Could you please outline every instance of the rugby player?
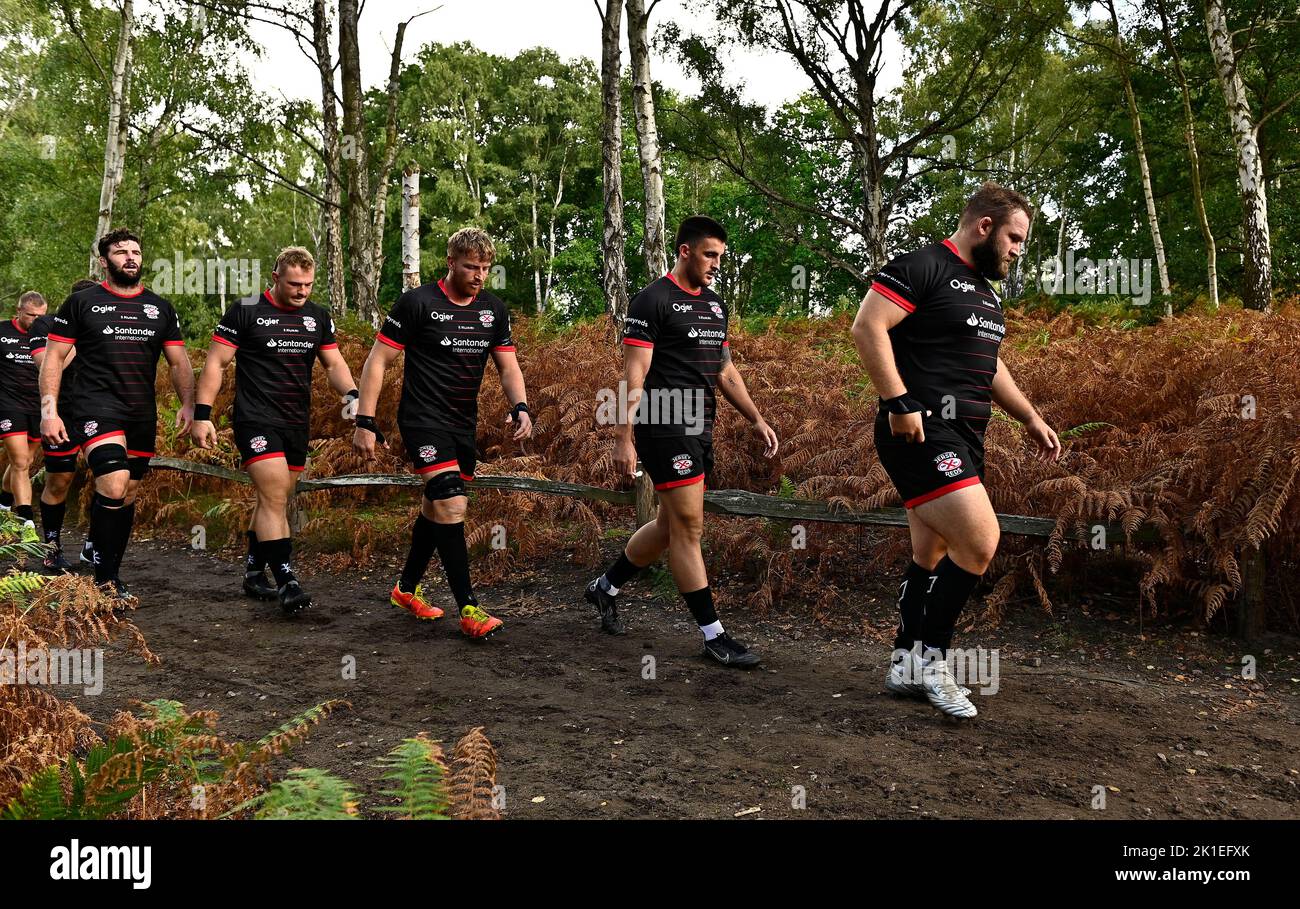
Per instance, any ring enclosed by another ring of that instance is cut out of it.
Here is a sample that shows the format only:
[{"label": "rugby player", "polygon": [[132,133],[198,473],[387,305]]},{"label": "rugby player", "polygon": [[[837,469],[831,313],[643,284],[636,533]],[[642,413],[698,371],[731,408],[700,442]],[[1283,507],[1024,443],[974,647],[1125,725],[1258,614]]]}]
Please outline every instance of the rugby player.
[{"label": "rugby player", "polygon": [[47,302],[37,291],[27,291],[20,296],[14,318],[0,324],[0,434],[8,461],[2,483],[6,498],[4,502],[22,522],[20,538],[23,542],[40,542],[40,537],[34,526],[30,469],[40,438],[40,413],[37,373],[29,345],[33,323],[46,313]]}]

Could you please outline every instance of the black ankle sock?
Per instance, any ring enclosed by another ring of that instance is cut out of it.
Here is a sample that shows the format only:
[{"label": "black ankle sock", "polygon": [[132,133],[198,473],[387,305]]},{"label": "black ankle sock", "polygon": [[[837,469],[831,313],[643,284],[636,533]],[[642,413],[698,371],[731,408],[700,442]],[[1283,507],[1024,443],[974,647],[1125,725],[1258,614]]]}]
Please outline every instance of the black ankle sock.
[{"label": "black ankle sock", "polygon": [[12,508],[14,500],[14,497],[12,493],[7,491],[0,491],[0,506]]},{"label": "black ankle sock", "polygon": [[12,511],[18,517],[23,520],[33,520],[33,508],[31,504],[13,506]]},{"label": "black ankle sock", "polygon": [[469,561],[463,522],[459,522],[447,524],[432,522],[433,526],[434,539],[451,590],[459,608],[469,605],[477,605],[470,578]]},{"label": "black ankle sock", "polygon": [[262,575],[266,567],[266,561],[261,554],[255,532],[248,529],[246,536],[248,547],[246,558],[246,576]]},{"label": "black ankle sock", "polygon": [[634,564],[627,558],[626,553],[621,553],[615,563],[605,572],[604,577],[610,586],[620,588],[634,577],[642,568]]},{"label": "black ankle sock", "polygon": [[42,525],[45,541],[59,545],[66,509],[66,501],[54,504],[45,503],[42,499],[40,503]]},{"label": "black ankle sock", "polygon": [[412,529],[410,549],[399,582],[399,587],[403,592],[412,593],[423,578],[437,546],[435,523],[426,518],[422,513],[418,512]]},{"label": "black ankle sock", "polygon": [[292,541],[288,537],[275,540],[259,540],[258,545],[260,554],[274,575],[276,585],[281,587],[296,579],[290,565],[292,556]]},{"label": "black ankle sock", "polygon": [[697,591],[681,593],[687,605],[698,626],[704,627],[718,621],[718,617],[714,607],[711,587],[707,586]]},{"label": "black ankle sock", "polygon": [[960,568],[946,555],[935,568],[935,579],[926,602],[925,616],[922,625],[922,641],[926,649],[938,649],[946,652],[950,648],[956,623],[961,611],[981,578]]},{"label": "black ankle sock", "polygon": [[910,650],[916,641],[921,639],[928,592],[934,576],[932,572],[911,561],[908,566],[899,587],[899,597],[898,602],[900,621],[894,644],[895,649],[901,648]]}]

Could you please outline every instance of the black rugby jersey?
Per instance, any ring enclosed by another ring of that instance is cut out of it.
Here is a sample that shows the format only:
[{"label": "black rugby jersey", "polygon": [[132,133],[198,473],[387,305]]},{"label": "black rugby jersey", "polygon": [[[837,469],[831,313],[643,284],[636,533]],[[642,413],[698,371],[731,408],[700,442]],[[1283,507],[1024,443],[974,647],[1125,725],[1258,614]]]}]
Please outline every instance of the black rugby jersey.
[{"label": "black rugby jersey", "polygon": [[[642,404],[638,417],[640,430],[652,436],[685,436],[692,425],[700,426],[700,416],[684,398],[692,396],[702,402],[703,415],[701,437],[711,439],[716,409],[715,388],[723,360],[723,350],[729,346],[727,337],[728,311],[720,296],[706,286],[693,293],[681,287],[669,273],[646,287],[631,300],[624,326],[623,344],[653,349],[651,364],[645,380]],[[682,390],[684,399],[679,408],[673,398],[661,393]]]},{"label": "black rugby jersey", "polygon": [[895,363],[909,395],[931,410],[936,418],[955,420],[982,436],[991,417],[992,385],[1005,326],[1000,299],[988,281],[945,240],[893,259],[878,272],[871,287],[910,314],[889,331]]},{"label": "black rugby jersey", "polygon": [[398,411],[399,424],[416,428],[446,428],[461,432],[474,432],[477,425],[477,398],[488,357],[491,351],[515,351],[506,304],[488,291],[481,291],[469,304],[459,305],[450,300],[442,280],[405,292],[396,302],[377,335],[377,341],[405,352],[403,382]]},{"label": "black rugby jersey", "polygon": [[0,323],[0,411],[16,413],[31,414],[40,412],[37,382],[37,368],[30,349],[31,330],[25,331],[19,327],[16,318]]},{"label": "black rugby jersey", "polygon": [[142,286],[132,295],[117,294],[102,283],[71,294],[53,317],[48,339],[76,345],[79,362],[72,417],[108,417],[129,421],[156,421],[156,394],[157,362],[164,346],[183,346],[177,313],[170,302]]},{"label": "black rugby jersey", "polygon": [[[70,352],[63,369],[57,407],[61,414],[71,414],[71,403],[74,398],[75,380],[79,358]],[[53,313],[47,313],[34,321],[29,331],[29,348],[33,355],[44,350],[47,345],[48,333],[53,325]]]},{"label": "black rugby jersey", "polygon": [[236,349],[236,387],[234,403],[234,420],[272,426],[302,427],[308,425],[311,406],[312,369],[320,351],[337,348],[332,317],[323,307],[309,300],[299,307],[282,307],[272,297],[269,290],[231,305],[214,330],[213,341]]}]

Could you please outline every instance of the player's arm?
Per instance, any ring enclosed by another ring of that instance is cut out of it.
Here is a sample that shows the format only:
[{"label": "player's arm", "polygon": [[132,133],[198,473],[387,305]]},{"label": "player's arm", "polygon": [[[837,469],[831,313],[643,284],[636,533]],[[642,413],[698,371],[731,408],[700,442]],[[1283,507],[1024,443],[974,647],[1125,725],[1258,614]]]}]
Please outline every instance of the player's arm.
[{"label": "player's arm", "polygon": [[909,315],[907,310],[875,289],[871,289],[865,296],[852,326],[851,333],[861,360],[879,396],[898,410],[891,410],[888,417],[892,433],[912,442],[924,442],[924,429],[919,405],[907,396],[907,389],[897,369],[888,332]]},{"label": "player's arm", "polygon": [[722,394],[753,426],[763,438],[766,444],[764,455],[769,458],[775,456],[779,446],[779,441],[775,432],[766,422],[749,394],[745,383],[732,359],[729,345],[722,348],[723,367],[719,374],[717,388]]},{"label": "player's arm", "polygon": [[69,439],[62,420],[57,411],[57,405],[63,369],[69,354],[73,349],[73,344],[48,338],[39,365],[38,384],[42,405],[41,433],[45,441],[52,445],[66,443]]},{"label": "player's arm", "polygon": [[499,375],[503,391],[512,410],[507,417],[507,422],[513,422],[517,415],[518,425],[512,439],[518,440],[531,437],[533,428],[531,414],[526,410],[519,411],[516,416],[515,408],[521,404],[526,405],[526,389],[524,377],[514,350],[494,349],[491,354]]},{"label": "player's arm", "polygon": [[999,356],[997,363],[997,371],[991,384],[993,401],[1011,416],[1021,422],[1039,449],[1038,456],[1040,460],[1058,460],[1062,452],[1061,444],[1057,435],[1045,421],[1018,387],[1008,369]]},{"label": "player's arm", "polygon": [[163,352],[170,368],[170,375],[173,387],[181,405],[176,418],[176,426],[185,431],[192,426],[195,403],[195,379],[192,365],[183,343],[169,343],[164,344]]},{"label": "player's arm", "polygon": [[624,356],[624,372],[623,379],[626,389],[626,411],[618,415],[614,456],[615,466],[620,475],[635,476],[636,454],[633,439],[633,421],[641,401],[645,380],[651,365],[653,348],[626,344],[623,348]]},{"label": "player's arm", "polygon": [[375,429],[363,428],[363,422],[373,426],[379,395],[382,389],[385,372],[402,351],[398,348],[377,338],[363,366],[360,382],[357,386],[359,393],[357,412],[358,427],[354,433],[353,445],[358,452],[370,460],[374,458],[376,440],[378,435]]},{"label": "player's arm", "polygon": [[215,426],[211,418],[211,409],[220,391],[224,376],[225,369],[235,356],[236,348],[225,342],[214,339],[209,348],[204,365],[199,377],[195,394],[196,405],[193,422],[190,428],[192,438],[201,448],[209,449],[214,446],[216,438]]},{"label": "player's arm", "polygon": [[337,347],[321,348],[318,352],[318,358],[326,371],[327,378],[332,389],[342,397],[355,390],[359,391],[353,379],[349,366]]}]

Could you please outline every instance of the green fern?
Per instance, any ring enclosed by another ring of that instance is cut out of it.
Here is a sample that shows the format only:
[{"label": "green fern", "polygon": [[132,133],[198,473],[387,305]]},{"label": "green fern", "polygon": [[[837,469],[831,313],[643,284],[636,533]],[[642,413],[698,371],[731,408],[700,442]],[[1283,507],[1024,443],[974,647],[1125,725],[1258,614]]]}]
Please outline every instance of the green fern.
[{"label": "green fern", "polygon": [[1061,432],[1057,435],[1062,441],[1076,438],[1082,435],[1103,428],[1108,427],[1112,427],[1115,425],[1107,422],[1088,422]]},{"label": "green fern", "polygon": [[254,808],[254,818],[262,820],[355,820],[357,795],[349,783],[316,768],[293,768],[284,779],[278,781],[261,794],[240,804],[223,817]]},{"label": "green fern", "polygon": [[18,572],[0,578],[0,599],[21,598],[36,591],[49,580],[46,576],[33,572]]},{"label": "green fern", "polygon": [[383,790],[383,794],[399,800],[399,805],[378,807],[378,811],[400,813],[403,817],[416,820],[448,820],[448,797],[444,780],[444,768],[435,758],[430,742],[421,738],[408,738],[379,760],[378,766],[386,770],[382,778],[396,784],[393,788]]},{"label": "green fern", "polygon": [[780,484],[777,494],[779,498],[794,499],[798,489],[788,476],[783,474],[780,478]]}]

